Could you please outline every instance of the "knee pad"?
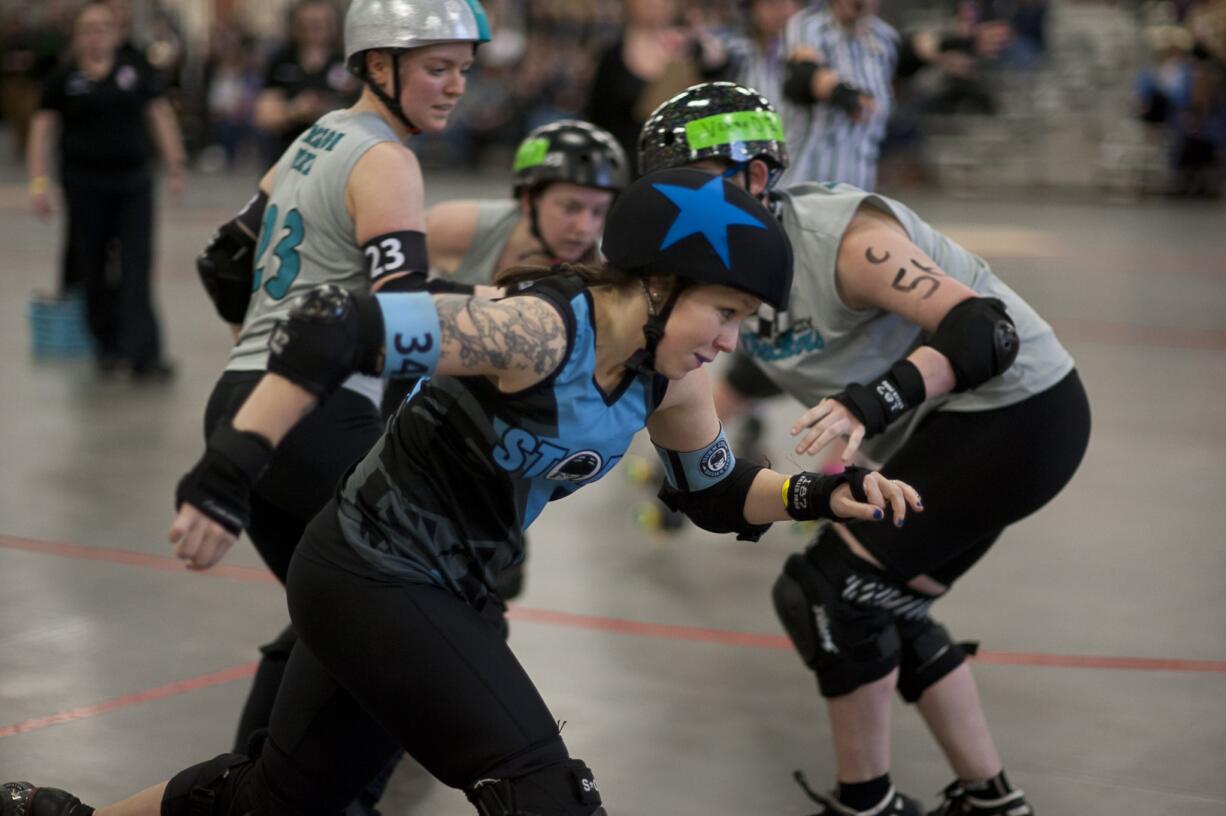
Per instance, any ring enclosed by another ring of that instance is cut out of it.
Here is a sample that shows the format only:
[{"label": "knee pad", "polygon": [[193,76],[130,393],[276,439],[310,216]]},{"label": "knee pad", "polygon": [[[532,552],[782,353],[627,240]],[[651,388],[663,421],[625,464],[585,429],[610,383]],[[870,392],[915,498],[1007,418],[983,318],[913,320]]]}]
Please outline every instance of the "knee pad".
[{"label": "knee pad", "polygon": [[291,624],[284,629],[274,640],[258,648],[265,660],[283,663],[287,662],[294,646],[298,639],[296,632]]},{"label": "knee pad", "polygon": [[197,764],[178,773],[168,782],[163,796],[161,813],[167,816],[241,816],[253,810],[243,782],[254,767],[254,761],[241,754],[222,754],[209,761]]},{"label": "knee pad", "polygon": [[926,690],[962,664],[966,658],[966,652],[961,645],[952,641],[946,628],[926,616],[918,621],[900,621],[898,627],[902,650],[898,687],[899,694],[907,703],[915,703]]},{"label": "knee pad", "polygon": [[544,767],[525,775],[506,779],[482,779],[465,793],[481,816],[606,816],[592,771],[580,760],[569,760]]},{"label": "knee pad", "polygon": [[893,616],[889,609],[855,600],[855,589],[863,584],[864,576],[858,575],[847,557],[851,553],[828,527],[819,538],[818,543],[804,553],[790,556],[772,592],[776,611],[785,629],[807,666],[816,673],[820,690],[824,697],[842,696],[886,676],[900,663],[900,643]]}]

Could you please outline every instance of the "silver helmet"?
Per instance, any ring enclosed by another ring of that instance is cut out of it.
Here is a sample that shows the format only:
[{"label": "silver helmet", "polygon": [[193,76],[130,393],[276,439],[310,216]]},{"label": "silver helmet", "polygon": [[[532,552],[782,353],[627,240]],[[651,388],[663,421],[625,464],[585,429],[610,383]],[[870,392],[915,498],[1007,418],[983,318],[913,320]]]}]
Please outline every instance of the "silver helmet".
[{"label": "silver helmet", "polygon": [[345,17],[344,42],[346,60],[351,71],[361,73],[361,54],[367,50],[382,49],[408,49],[448,42],[472,42],[476,44],[487,42],[491,37],[488,20],[479,0],[352,0]]}]

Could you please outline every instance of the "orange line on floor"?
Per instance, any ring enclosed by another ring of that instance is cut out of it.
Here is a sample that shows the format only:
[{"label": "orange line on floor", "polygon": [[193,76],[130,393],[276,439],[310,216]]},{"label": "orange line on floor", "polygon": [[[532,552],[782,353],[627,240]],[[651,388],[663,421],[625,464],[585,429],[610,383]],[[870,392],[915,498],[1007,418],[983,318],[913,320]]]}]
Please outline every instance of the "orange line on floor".
[{"label": "orange line on floor", "polygon": [[143,567],[165,571],[219,578],[266,583],[277,583],[276,578],[267,569],[221,564],[205,571],[192,571],[187,569],[184,562],[174,557],[123,550],[30,539],[0,535],[0,548],[21,550],[76,559]]},{"label": "orange line on floor", "polygon": [[1226,330],[1148,325],[1117,322],[1073,319],[1052,319],[1051,323],[1060,339],[1069,342],[1087,342],[1108,344],[1168,348],[1213,350],[1226,348]]},{"label": "orange line on floor", "polygon": [[167,684],[154,688],[95,704],[80,707],[47,716],[29,719],[6,727],[0,727],[0,738],[43,729],[51,726],[88,718],[116,710],[169,697],[252,676],[256,672],[257,662],[252,662],[219,671]]},{"label": "orange line on floor", "polygon": [[[666,640],[704,642],[741,647],[788,650],[792,646],[784,635],[741,632],[683,625],[653,623],[512,605],[509,614],[513,620]],[[190,573],[176,558],[120,550],[42,541],[0,535],[0,547],[72,558],[147,567],[160,570],[262,583],[277,583],[271,573],[260,568],[220,565],[204,572]],[[1070,668],[1159,671],[1194,673],[1226,673],[1226,661],[1055,654],[980,650],[975,661],[986,664]]]}]

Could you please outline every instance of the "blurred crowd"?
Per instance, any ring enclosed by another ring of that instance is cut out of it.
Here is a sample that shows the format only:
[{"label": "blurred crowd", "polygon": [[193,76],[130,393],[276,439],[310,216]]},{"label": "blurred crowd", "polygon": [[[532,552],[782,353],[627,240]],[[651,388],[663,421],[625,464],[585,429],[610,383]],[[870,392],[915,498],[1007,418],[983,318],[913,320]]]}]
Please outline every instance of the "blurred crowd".
[{"label": "blurred crowd", "polygon": [[[533,127],[562,118],[586,118],[613,132],[634,156],[634,134],[655,105],[695,81],[727,77],[752,86],[783,108],[784,62],[796,49],[800,19],[827,11],[880,20],[898,40],[889,93],[871,93],[851,76],[841,78],[864,93],[865,117],[878,119],[880,157],[908,177],[922,177],[924,122],[930,116],[994,116],[1001,108],[998,73],[1041,70],[1048,58],[1052,0],[815,0],[484,0],[496,37],[481,50],[460,109],[446,135],[416,146],[425,161],[464,166],[505,166],[520,138]],[[274,35],[252,30],[238,12],[239,4],[216,0],[213,26],[201,43],[188,43],[179,18],[155,0],[141,0],[141,29],[125,32],[126,48],[139,50],[166,83],[195,169],[211,173],[245,162],[268,165],[304,126],[325,110],[351,102],[359,88],[344,68],[340,38],[344,0],[303,0],[289,7]],[[1139,48],[1135,112],[1163,141],[1174,192],[1195,194],[1219,192],[1226,123],[1224,68],[1226,0],[1168,0],[1132,5],[1150,49]],[[0,112],[16,132],[19,152],[43,82],[66,51],[74,1],[44,0],[8,10],[0,21]],[[127,29],[132,0],[112,0]],[[830,125],[801,122],[785,113],[790,142],[796,128]]]}]

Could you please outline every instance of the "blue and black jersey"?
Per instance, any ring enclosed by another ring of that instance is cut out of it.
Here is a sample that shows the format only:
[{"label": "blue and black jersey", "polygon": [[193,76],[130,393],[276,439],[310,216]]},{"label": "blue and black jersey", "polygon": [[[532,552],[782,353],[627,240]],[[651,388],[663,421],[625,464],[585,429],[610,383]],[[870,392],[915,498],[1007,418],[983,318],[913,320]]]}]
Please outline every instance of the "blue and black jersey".
[{"label": "blue and black jersey", "polygon": [[351,545],[386,572],[449,588],[476,605],[482,604],[499,571],[523,558],[523,533],[546,505],[604,476],[623,456],[631,440],[664,396],[665,378],[627,372],[615,390],[606,394],[596,383],[596,328],[592,296],[576,277],[550,277],[537,282],[514,296],[543,298],[556,307],[566,323],[567,350],[561,365],[549,378],[521,392],[503,393],[487,377],[436,377],[422,383],[396,414],[383,437],[342,483],[338,504],[340,527]]}]

